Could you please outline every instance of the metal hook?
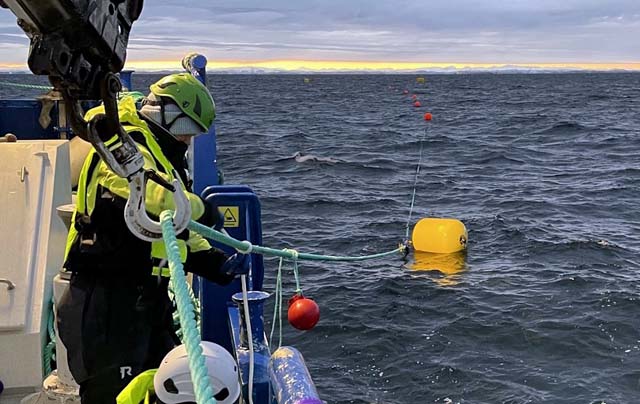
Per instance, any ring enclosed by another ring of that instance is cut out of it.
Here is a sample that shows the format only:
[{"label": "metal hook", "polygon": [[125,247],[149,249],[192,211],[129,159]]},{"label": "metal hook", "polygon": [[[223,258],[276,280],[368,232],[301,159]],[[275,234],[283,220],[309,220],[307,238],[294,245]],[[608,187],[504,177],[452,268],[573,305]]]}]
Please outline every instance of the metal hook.
[{"label": "metal hook", "polygon": [[[151,219],[147,214],[145,204],[146,182],[149,177],[153,177],[155,173],[138,173],[129,178],[129,185],[130,195],[125,208],[125,221],[130,231],[139,238],[148,241],[154,241],[162,238],[162,229],[160,223]],[[175,210],[173,216],[173,226],[176,232],[179,233],[186,229],[191,219],[191,207],[188,199],[181,187],[180,182],[176,177],[171,184],[159,184],[172,191],[175,205]]]},{"label": "metal hook", "polygon": [[[102,82],[102,96],[105,113],[96,115],[87,125],[87,135],[88,139],[102,159],[115,174],[126,179],[144,169],[144,159],[136,144],[119,122],[117,98],[117,93],[122,88],[119,79],[111,72]],[[118,140],[107,147],[105,143],[110,141],[116,135]]]}]

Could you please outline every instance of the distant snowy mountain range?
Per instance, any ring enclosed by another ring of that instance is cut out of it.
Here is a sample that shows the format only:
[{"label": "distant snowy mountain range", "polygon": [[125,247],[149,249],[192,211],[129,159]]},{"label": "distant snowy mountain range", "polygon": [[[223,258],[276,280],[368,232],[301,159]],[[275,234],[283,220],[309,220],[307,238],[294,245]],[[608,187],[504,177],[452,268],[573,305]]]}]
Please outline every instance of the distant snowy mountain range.
[{"label": "distant snowy mountain range", "polygon": [[604,72],[640,72],[640,70],[634,70],[616,69],[618,70],[604,69],[600,70],[596,69],[560,68],[547,68],[533,67],[511,66],[498,66],[500,67],[482,68],[458,68],[454,67],[444,68],[408,69],[403,70],[395,69],[365,69],[351,70],[337,69],[307,70],[303,69],[295,70],[289,70],[247,67],[228,69],[213,69],[207,70],[213,74],[484,74],[488,73],[497,74],[522,74],[567,73]]}]

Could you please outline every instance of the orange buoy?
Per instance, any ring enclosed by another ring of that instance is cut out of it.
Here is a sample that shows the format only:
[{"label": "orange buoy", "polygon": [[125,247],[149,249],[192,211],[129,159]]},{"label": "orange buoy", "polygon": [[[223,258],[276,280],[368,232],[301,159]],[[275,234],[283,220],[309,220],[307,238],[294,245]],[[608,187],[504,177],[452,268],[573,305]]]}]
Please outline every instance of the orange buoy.
[{"label": "orange buoy", "polygon": [[320,312],[319,307],[316,302],[311,299],[305,297],[300,294],[296,294],[288,301],[288,321],[293,327],[299,330],[310,330],[318,323],[320,316]]},{"label": "orange buoy", "polygon": [[413,105],[415,106],[413,107],[421,107],[421,105],[420,101],[415,101]]},{"label": "orange buoy", "polygon": [[431,121],[432,119],[432,114],[428,112],[427,111],[424,115],[424,120],[427,121]]}]

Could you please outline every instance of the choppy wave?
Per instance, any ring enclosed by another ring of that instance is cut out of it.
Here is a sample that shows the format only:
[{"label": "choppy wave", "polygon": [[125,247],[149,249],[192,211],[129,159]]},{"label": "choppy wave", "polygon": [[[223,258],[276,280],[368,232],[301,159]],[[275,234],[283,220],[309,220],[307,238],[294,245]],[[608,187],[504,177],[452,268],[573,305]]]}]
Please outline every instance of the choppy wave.
[{"label": "choppy wave", "polygon": [[292,160],[298,163],[321,163],[334,164],[340,162],[339,160],[329,157],[321,157],[311,154],[306,154],[299,152],[297,152],[292,155],[284,158],[276,159],[276,161]]}]

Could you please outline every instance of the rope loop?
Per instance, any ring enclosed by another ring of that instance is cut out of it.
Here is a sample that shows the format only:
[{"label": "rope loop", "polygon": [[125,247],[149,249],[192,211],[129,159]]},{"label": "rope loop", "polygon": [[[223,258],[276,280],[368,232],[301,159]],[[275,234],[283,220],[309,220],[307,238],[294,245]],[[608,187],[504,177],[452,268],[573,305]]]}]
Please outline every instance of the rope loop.
[{"label": "rope loop", "polygon": [[281,251],[288,253],[292,255],[291,259],[294,261],[297,261],[299,257],[299,255],[298,251],[294,249],[285,248]]},{"label": "rope loop", "polygon": [[241,242],[245,247],[246,245],[246,249],[242,249],[238,247],[236,247],[236,251],[237,251],[242,254],[250,254],[253,250],[253,245],[250,241],[246,240],[245,240]]}]

